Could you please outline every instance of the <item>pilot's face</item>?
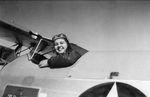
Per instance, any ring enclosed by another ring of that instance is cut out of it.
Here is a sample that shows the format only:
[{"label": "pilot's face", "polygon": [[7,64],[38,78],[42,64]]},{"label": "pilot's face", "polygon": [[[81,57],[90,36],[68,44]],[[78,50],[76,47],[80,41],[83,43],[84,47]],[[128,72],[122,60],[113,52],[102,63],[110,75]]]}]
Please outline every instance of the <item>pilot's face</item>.
[{"label": "pilot's face", "polygon": [[54,46],[54,47],[57,53],[65,53],[68,46],[65,40],[63,39],[57,39],[56,41],[55,39]]}]

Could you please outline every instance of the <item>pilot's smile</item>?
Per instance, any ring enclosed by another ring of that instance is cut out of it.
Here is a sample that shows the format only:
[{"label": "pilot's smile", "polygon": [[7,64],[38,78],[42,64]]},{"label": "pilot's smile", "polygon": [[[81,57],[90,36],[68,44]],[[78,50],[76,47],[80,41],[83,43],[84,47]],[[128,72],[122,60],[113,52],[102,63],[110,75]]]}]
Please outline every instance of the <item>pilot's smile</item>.
[{"label": "pilot's smile", "polygon": [[68,46],[67,45],[66,41],[63,39],[59,39],[55,40],[54,44],[56,45],[54,47],[57,53],[64,53],[66,50]]}]

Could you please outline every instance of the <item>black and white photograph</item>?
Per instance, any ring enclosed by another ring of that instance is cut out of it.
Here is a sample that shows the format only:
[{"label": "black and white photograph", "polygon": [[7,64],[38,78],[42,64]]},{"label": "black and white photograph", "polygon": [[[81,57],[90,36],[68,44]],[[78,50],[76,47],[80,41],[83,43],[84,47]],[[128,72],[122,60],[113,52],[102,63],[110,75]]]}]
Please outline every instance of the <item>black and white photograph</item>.
[{"label": "black and white photograph", "polygon": [[150,24],[150,0],[0,0],[0,97],[150,97]]}]

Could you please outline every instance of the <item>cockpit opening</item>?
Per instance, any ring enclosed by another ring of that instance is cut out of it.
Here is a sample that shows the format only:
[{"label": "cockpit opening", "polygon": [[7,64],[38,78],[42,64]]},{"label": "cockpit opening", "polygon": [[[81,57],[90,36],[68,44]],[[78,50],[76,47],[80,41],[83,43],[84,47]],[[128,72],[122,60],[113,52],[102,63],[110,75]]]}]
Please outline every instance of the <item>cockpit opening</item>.
[{"label": "cockpit opening", "polygon": [[[52,56],[56,56],[57,54],[55,51],[53,42],[49,40],[47,40],[43,38],[42,38],[36,46],[35,48],[34,48],[30,51],[29,60],[31,60],[33,63],[38,64],[43,60],[46,60],[52,57]],[[87,50],[82,48],[76,45],[77,44],[70,43],[72,49],[73,48],[76,52],[74,53],[77,53],[81,56],[85,54],[85,53],[89,51]],[[61,58],[57,57],[59,60],[56,62],[53,63],[58,64],[60,65],[64,63],[61,61],[67,61]],[[55,66],[57,67],[53,67],[56,68],[60,68],[64,66]],[[74,58],[74,55],[70,55],[73,56]],[[62,62],[57,62],[60,61]],[[66,56],[68,56],[67,54]],[[54,60],[56,60],[55,58]],[[67,62],[66,63],[67,65]]]}]

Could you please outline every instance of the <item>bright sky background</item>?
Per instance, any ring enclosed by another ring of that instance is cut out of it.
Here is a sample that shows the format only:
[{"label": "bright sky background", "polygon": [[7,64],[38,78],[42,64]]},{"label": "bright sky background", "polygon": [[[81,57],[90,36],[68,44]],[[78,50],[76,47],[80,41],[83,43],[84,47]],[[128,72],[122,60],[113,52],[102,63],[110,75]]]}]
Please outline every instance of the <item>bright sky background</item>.
[{"label": "bright sky background", "polygon": [[[126,0],[122,1],[117,0],[115,1],[108,0],[104,1],[93,0],[95,1],[86,0],[68,1],[70,0],[63,1],[59,0],[53,1],[44,0],[46,1],[36,1],[0,1],[0,18],[9,21],[14,21],[15,23],[42,35],[50,38],[54,35],[60,33],[65,33],[68,37],[71,42],[78,44],[78,45],[91,51],[105,51],[136,50],[150,50],[150,2],[145,0],[145,1],[141,0],[133,1]],[[11,43],[1,40],[0,44],[11,45]]]}]

